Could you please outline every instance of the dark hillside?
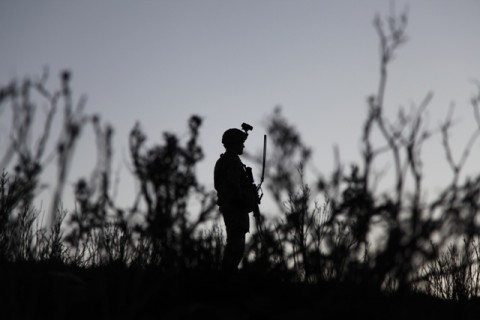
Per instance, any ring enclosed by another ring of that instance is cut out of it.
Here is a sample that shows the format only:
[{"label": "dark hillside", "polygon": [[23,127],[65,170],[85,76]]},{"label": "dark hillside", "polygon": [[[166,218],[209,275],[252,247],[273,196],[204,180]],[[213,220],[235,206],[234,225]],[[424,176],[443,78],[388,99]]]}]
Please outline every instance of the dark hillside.
[{"label": "dark hillside", "polygon": [[167,274],[153,268],[140,269],[111,266],[85,269],[81,268],[28,263],[3,265],[1,276],[1,301],[2,319],[176,319],[336,319],[343,318],[358,319],[362,318],[377,319],[477,319],[480,312],[480,301],[474,299],[460,303],[447,301],[417,293],[387,295],[374,289],[343,283],[323,282],[314,284],[286,282],[274,276],[240,273],[236,278],[226,279],[216,273],[197,273]]}]

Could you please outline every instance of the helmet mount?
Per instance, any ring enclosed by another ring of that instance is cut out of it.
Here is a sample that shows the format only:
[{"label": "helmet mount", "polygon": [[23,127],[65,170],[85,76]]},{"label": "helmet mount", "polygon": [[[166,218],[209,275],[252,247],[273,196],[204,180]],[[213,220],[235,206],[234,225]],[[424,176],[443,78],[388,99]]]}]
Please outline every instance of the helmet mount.
[{"label": "helmet mount", "polygon": [[243,129],[248,136],[248,131],[254,130],[252,129],[254,128],[250,125],[246,123],[242,123],[241,127],[242,129],[242,131]]}]

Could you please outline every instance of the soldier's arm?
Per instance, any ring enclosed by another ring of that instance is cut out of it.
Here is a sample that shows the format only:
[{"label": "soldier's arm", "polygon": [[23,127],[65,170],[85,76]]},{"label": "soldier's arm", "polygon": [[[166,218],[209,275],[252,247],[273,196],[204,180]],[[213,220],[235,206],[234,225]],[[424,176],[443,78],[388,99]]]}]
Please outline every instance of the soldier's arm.
[{"label": "soldier's arm", "polygon": [[233,203],[237,205],[241,204],[244,200],[244,196],[242,188],[241,173],[238,168],[234,166],[230,166],[227,171],[226,173],[227,177],[227,186],[229,195],[232,202]]}]

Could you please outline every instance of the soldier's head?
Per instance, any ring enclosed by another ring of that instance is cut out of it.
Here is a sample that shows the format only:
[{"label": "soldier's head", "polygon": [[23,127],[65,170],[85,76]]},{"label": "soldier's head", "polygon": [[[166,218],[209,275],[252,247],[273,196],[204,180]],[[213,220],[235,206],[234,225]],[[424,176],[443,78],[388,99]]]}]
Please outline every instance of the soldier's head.
[{"label": "soldier's head", "polygon": [[227,151],[232,151],[240,155],[243,153],[244,145],[244,143],[247,137],[247,135],[244,131],[234,128],[232,128],[225,131],[222,137],[222,142]]}]

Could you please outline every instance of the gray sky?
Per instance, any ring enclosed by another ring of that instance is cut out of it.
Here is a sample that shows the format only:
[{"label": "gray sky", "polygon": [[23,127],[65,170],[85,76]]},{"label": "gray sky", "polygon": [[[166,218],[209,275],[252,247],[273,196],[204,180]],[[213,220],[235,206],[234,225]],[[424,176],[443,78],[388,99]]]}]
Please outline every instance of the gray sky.
[{"label": "gray sky", "polygon": [[[98,113],[115,127],[115,148],[114,169],[120,168],[119,203],[130,204],[135,189],[128,171],[128,133],[138,119],[148,136],[150,145],[160,140],[162,131],[173,131],[186,138],[186,122],[190,115],[197,114],[204,118],[201,142],[206,154],[198,173],[201,181],[213,189],[212,172],[215,161],[223,149],[219,139],[225,129],[247,122],[255,127],[246,146],[251,151],[260,150],[263,134],[262,121],[280,104],[284,113],[299,129],[307,144],[314,148],[315,167],[327,175],[333,167],[333,146],[338,144],[344,163],[358,159],[361,128],[365,115],[367,96],[375,92],[378,80],[378,40],[372,22],[376,13],[388,15],[392,2],[383,0],[260,0],[252,1],[198,0],[116,1],[98,0],[67,1],[61,0],[0,0],[0,84],[29,75],[39,76],[46,65],[50,68],[52,88],[59,83],[56,76],[64,67],[72,70],[74,95],[88,95],[87,112]],[[429,127],[435,128],[445,116],[450,103],[455,102],[457,125],[453,139],[456,150],[460,151],[474,127],[469,99],[475,91],[471,79],[480,79],[480,0],[413,0],[394,2],[398,13],[407,5],[409,9],[408,42],[399,52],[391,68],[386,100],[387,111],[394,113],[402,105],[419,104],[430,90],[435,94],[428,110]],[[425,149],[426,182],[434,189],[450,178],[442,152],[440,136],[434,136]],[[91,135],[86,134],[78,147],[69,183],[93,170],[95,149]],[[480,160],[478,142],[469,161],[471,170]],[[1,115],[2,135],[9,120]],[[0,142],[0,149],[6,144],[4,135]]]}]

